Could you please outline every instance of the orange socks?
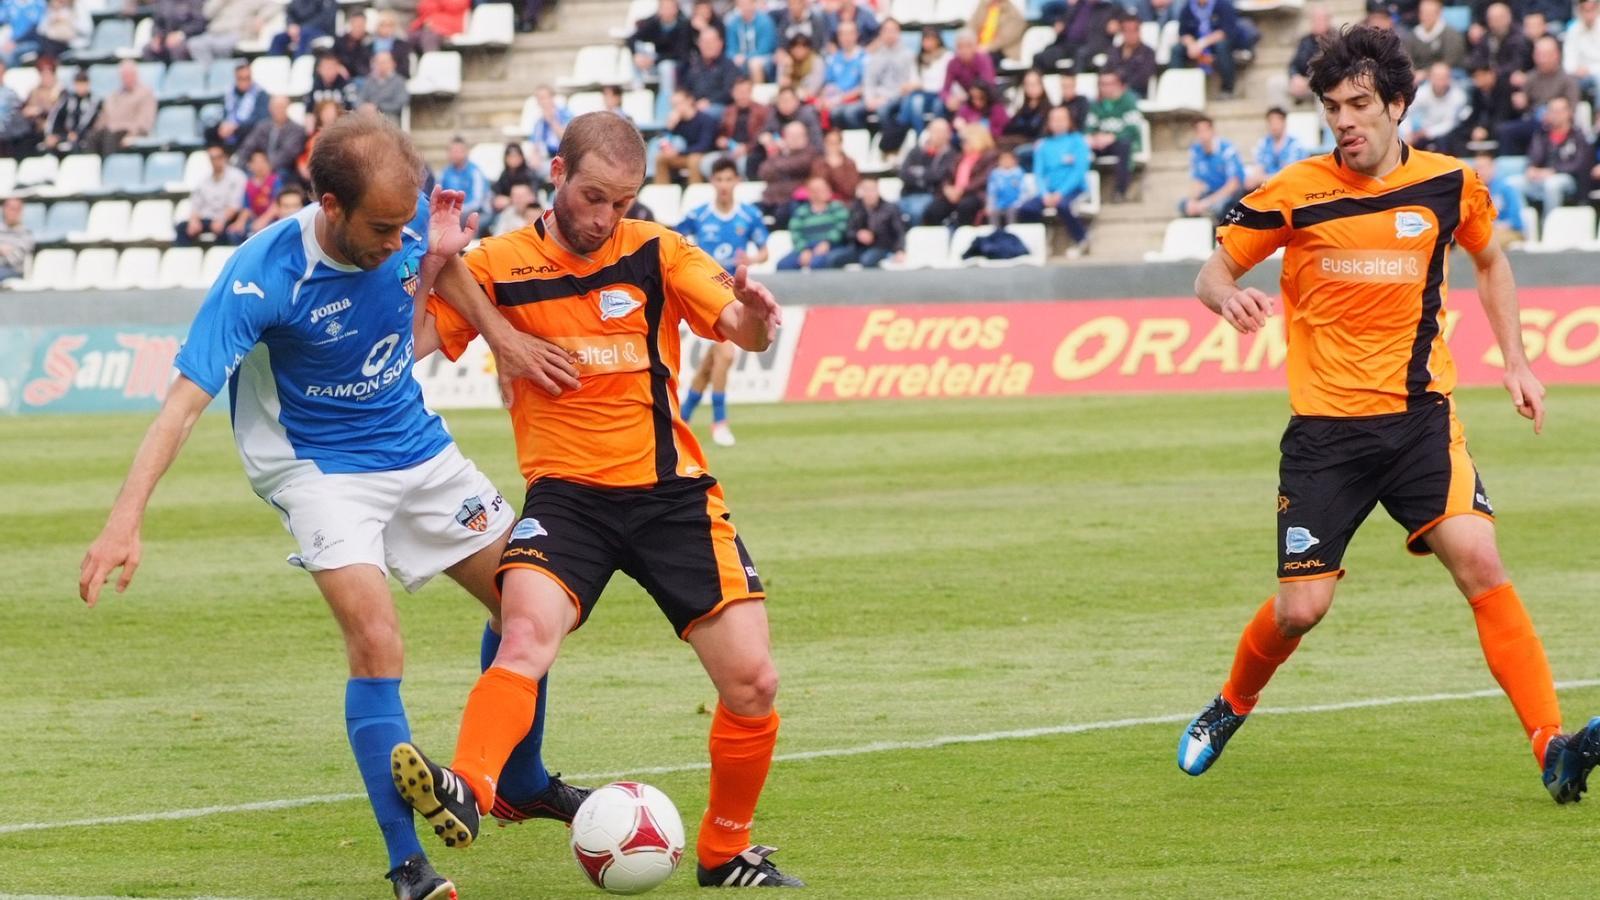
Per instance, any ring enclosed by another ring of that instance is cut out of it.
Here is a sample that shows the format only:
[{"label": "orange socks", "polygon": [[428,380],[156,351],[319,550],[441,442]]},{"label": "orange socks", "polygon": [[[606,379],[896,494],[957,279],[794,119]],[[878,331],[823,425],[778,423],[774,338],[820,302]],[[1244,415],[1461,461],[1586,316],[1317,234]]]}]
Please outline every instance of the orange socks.
[{"label": "orange socks", "polygon": [[1536,761],[1542,766],[1548,740],[1560,732],[1560,711],[1551,673],[1543,646],[1521,601],[1511,583],[1507,582],[1470,599],[1481,644],[1489,669],[1510,700],[1531,742]]},{"label": "orange socks", "polygon": [[538,681],[504,668],[492,666],[482,674],[469,695],[459,733],[455,756],[450,768],[467,782],[474,793],[480,812],[487,813],[493,805],[497,780],[511,752],[528,733],[534,721],[538,689]]},{"label": "orange socks", "polygon": [[711,868],[721,865],[750,846],[749,835],[755,809],[770,767],[780,720],[775,711],[759,718],[734,715],[719,702],[714,713],[710,735],[710,787],[708,807],[703,817],[697,843],[697,854],[701,864]]},{"label": "orange socks", "polygon": [[1300,641],[1299,637],[1290,638],[1282,635],[1277,628],[1274,611],[1275,597],[1268,599],[1258,610],[1242,634],[1230,675],[1221,692],[1224,699],[1241,715],[1251,712],[1259,699],[1259,694],[1279,666],[1293,653]]}]

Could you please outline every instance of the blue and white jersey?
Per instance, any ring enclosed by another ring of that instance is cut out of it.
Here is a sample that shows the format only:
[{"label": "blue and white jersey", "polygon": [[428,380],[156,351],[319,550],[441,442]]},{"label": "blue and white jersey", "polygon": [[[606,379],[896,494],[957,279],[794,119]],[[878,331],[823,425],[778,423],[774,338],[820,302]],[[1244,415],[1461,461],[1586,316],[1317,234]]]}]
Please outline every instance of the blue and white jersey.
[{"label": "blue and white jersey", "polygon": [[760,210],[749,204],[738,204],[726,217],[715,209],[714,204],[708,202],[689,212],[677,229],[682,234],[691,238],[730,274],[736,270],[738,253],[748,249],[750,245],[764,248],[770,238]]},{"label": "blue and white jersey", "polygon": [[416,466],[436,456],[452,443],[441,419],[424,405],[420,385],[412,375],[414,297],[426,244],[428,212],[424,197],[413,220],[404,229],[401,249],[372,272],[335,262],[323,252],[314,234],[319,206],[313,205],[255,235],[235,252],[212,287],[175,362],[178,371],[214,397],[228,384],[236,440],[250,484],[263,499],[300,475],[392,471]]}]

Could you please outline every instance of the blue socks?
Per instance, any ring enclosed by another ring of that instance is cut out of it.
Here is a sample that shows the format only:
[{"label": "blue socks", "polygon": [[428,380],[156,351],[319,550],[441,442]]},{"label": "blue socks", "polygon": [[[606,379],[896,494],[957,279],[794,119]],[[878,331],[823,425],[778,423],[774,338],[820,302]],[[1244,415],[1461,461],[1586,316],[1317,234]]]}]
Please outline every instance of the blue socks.
[{"label": "blue socks", "polygon": [[686,397],[681,406],[681,417],[686,422],[690,422],[696,409],[701,401],[703,396],[702,392],[690,389],[687,393]]},{"label": "blue socks", "polygon": [[727,421],[727,406],[725,393],[713,393],[711,396],[714,422],[718,423]]},{"label": "blue socks", "polygon": [[[511,803],[519,803],[530,799],[545,790],[549,783],[549,776],[542,759],[541,751],[545,725],[545,711],[548,694],[548,674],[539,680],[534,722],[527,736],[514,748],[502,770],[496,793]],[[502,637],[486,624],[481,644],[480,659],[481,669],[486,671],[495,660]]]},{"label": "blue socks", "polygon": [[345,711],[348,738],[369,797],[369,801],[386,843],[391,869],[412,856],[423,852],[415,830],[412,810],[395,789],[391,771],[390,753],[396,744],[410,740],[411,735],[399,692],[400,678],[352,678],[347,683]]}]

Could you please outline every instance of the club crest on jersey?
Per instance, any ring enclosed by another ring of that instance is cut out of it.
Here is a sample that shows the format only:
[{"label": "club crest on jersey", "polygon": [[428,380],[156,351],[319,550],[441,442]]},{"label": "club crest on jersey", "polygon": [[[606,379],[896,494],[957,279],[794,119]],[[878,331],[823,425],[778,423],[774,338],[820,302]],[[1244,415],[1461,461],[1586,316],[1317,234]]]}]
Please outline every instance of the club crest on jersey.
[{"label": "club crest on jersey", "polygon": [[456,514],[456,520],[462,525],[476,532],[485,532],[488,524],[488,514],[485,506],[479,497],[473,496],[466,499]]},{"label": "club crest on jersey", "polygon": [[624,317],[641,307],[641,303],[636,300],[625,291],[619,290],[605,290],[600,293],[599,304],[602,321]]},{"label": "club crest on jersey", "polygon": [[1395,214],[1396,237],[1401,239],[1419,236],[1432,227],[1421,213],[1406,211],[1400,211]]},{"label": "club crest on jersey", "polygon": [[1295,526],[1285,530],[1285,549],[1289,555],[1297,555],[1305,552],[1321,542],[1309,530],[1303,527]]},{"label": "club crest on jersey", "polygon": [[548,533],[536,518],[525,518],[517,522],[511,533],[511,540],[527,540],[537,536],[548,535]]},{"label": "club crest on jersey", "polygon": [[420,280],[419,264],[415,258],[409,258],[402,261],[397,275],[402,287],[408,295],[415,296]]}]

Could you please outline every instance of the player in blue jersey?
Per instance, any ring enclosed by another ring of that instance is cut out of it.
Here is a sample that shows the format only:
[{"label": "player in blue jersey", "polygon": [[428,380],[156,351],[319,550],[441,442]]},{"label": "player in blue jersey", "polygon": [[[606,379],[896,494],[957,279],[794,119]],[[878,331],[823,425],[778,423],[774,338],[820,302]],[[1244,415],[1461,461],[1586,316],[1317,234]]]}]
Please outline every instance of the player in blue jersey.
[{"label": "player in blue jersey", "polygon": [[[769,233],[761,213],[755,205],[738,203],[734,195],[739,179],[737,166],[732,159],[722,158],[713,163],[710,180],[715,190],[714,201],[690,210],[676,230],[691,238],[731,275],[740,264],[753,265],[766,261]],[[728,422],[725,387],[738,350],[731,342],[723,341],[713,345],[701,358],[681,406],[682,419],[689,423],[709,386],[713,411],[712,440],[720,446],[734,446],[735,439]]]},{"label": "player in blue jersey", "polygon": [[[410,808],[393,788],[389,750],[410,735],[399,692],[403,647],[386,571],[412,591],[443,571],[498,615],[494,577],[514,515],[500,493],[456,448],[441,419],[426,407],[411,368],[418,309],[442,266],[462,250],[472,234],[460,226],[461,193],[437,190],[419,203],[424,167],[407,137],[380,116],[352,115],[321,131],[309,164],[319,202],[253,236],[234,254],[209,293],[176,360],[177,377],[139,449],[104,529],[86,553],[80,574],[80,595],[92,607],[103,585],[120,566],[118,593],[126,589],[140,562],[139,524],[157,481],[172,463],[202,411],[227,387],[236,443],[253,489],[279,513],[299,547],[289,561],[310,572],[343,632],[350,668],[345,704],[348,737],[390,856],[389,878],[399,900],[455,897],[454,885],[434,871],[419,845]],[[481,328],[504,372],[531,379],[552,393],[579,386],[566,352],[517,332],[480,297],[459,312]],[[586,792],[547,774],[538,753],[543,734],[536,728],[518,749],[501,790],[510,802],[502,818],[570,818]],[[482,660],[493,660],[499,644],[495,618],[485,633]]]}]

